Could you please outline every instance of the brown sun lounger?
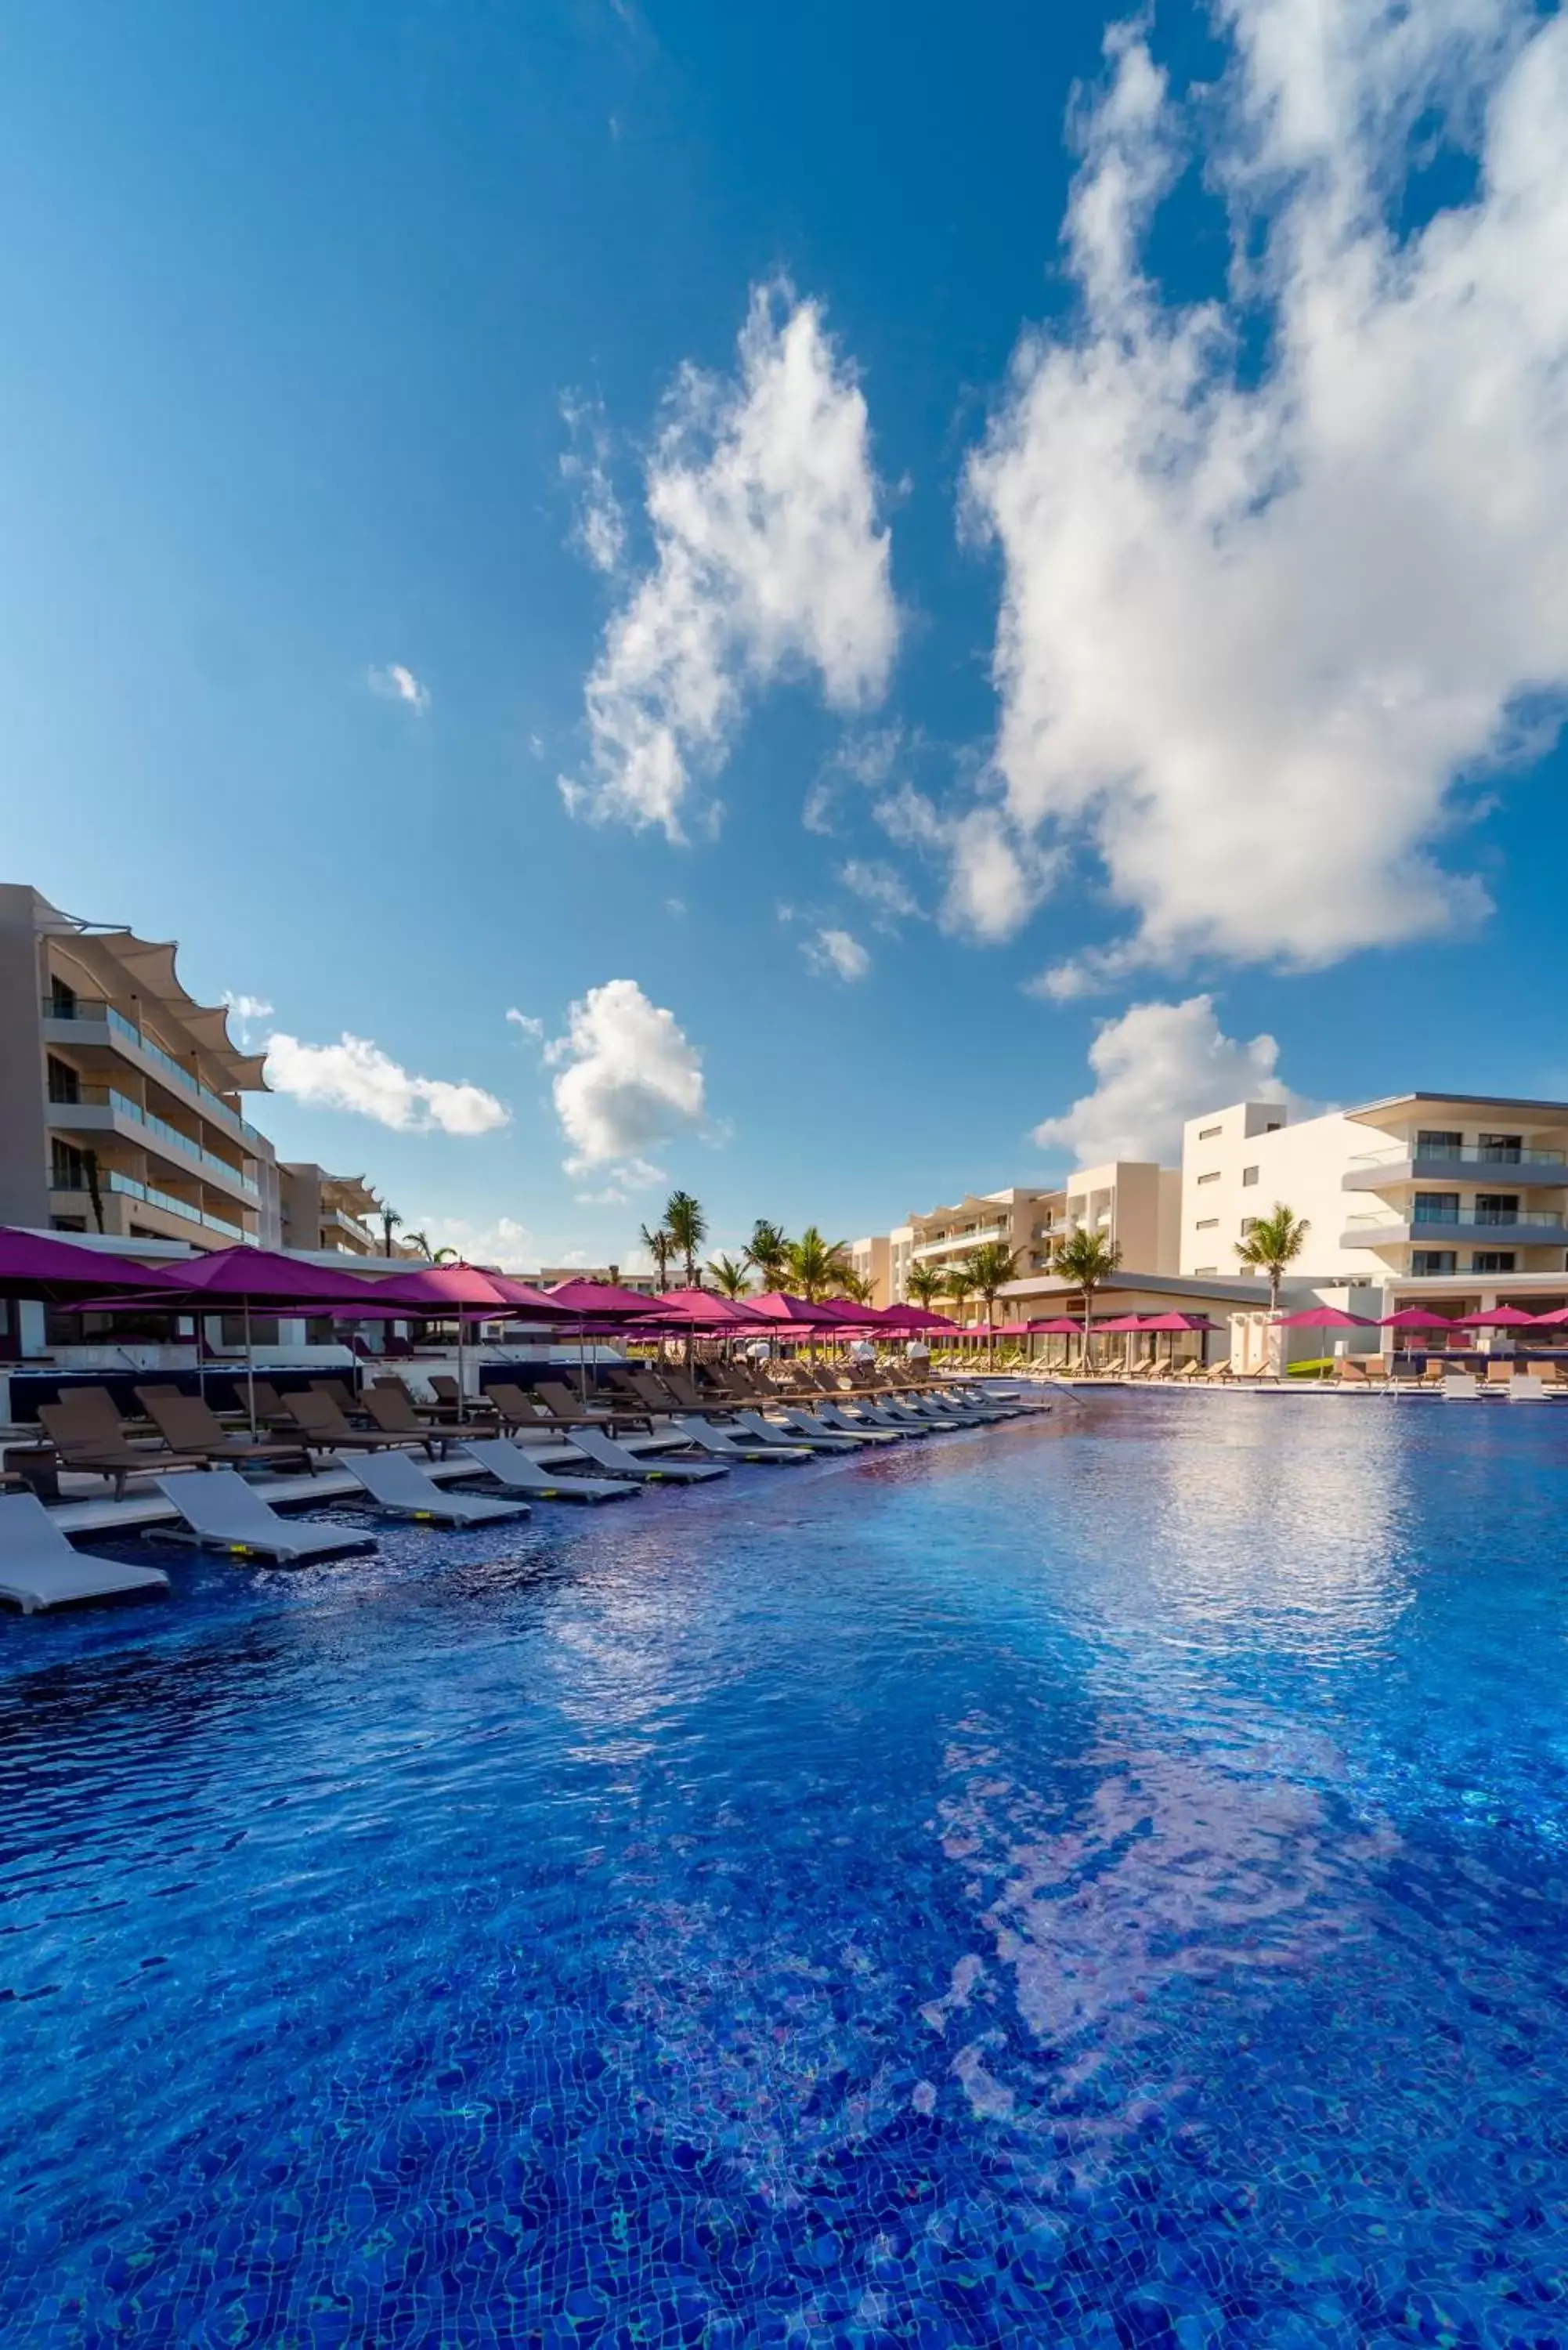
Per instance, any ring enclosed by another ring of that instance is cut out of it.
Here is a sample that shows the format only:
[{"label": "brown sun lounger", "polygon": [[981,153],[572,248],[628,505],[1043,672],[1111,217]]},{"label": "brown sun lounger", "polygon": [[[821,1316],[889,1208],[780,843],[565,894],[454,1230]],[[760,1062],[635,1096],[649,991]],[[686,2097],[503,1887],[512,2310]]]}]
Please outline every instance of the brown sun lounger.
[{"label": "brown sun lounger", "polygon": [[172,1449],[208,1462],[240,1467],[247,1463],[275,1467],[284,1462],[312,1474],[316,1464],[305,1441],[270,1439],[257,1440],[226,1430],[203,1401],[175,1392],[137,1389],[161,1435]]}]

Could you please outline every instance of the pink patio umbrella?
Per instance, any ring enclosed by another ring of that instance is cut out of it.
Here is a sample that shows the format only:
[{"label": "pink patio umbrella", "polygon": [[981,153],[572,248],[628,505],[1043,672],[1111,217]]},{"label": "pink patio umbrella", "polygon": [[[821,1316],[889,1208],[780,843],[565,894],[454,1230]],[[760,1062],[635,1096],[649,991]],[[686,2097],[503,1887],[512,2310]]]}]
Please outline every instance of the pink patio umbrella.
[{"label": "pink patio umbrella", "polygon": [[0,1295],[60,1305],[86,1295],[89,1300],[102,1296],[106,1311],[118,1302],[107,1292],[157,1290],[165,1280],[161,1269],[133,1263],[48,1236],[10,1227],[0,1227]]},{"label": "pink patio umbrella", "polygon": [[1406,1307],[1383,1319],[1378,1326],[1399,1331],[1450,1331],[1464,1326],[1462,1319],[1438,1314],[1423,1307]]},{"label": "pink patio umbrella", "polygon": [[1220,1327],[1205,1315],[1172,1309],[1161,1312],[1142,1316],[1142,1327],[1149,1332],[1171,1334],[1172,1342],[1168,1353],[1168,1367],[1174,1355],[1174,1334],[1201,1333],[1203,1342],[1199,1360],[1207,1365],[1207,1336]]},{"label": "pink patio umbrella", "polygon": [[290,1313],[341,1307],[348,1313],[364,1309],[368,1300],[374,1313],[375,1284],[333,1269],[317,1266],[264,1249],[240,1244],[161,1270],[156,1278],[144,1273],[140,1284],[146,1295],[135,1302],[197,1312],[212,1311],[228,1305],[239,1306],[244,1321],[248,1413],[253,1435],[255,1430],[252,1316],[254,1310]]},{"label": "pink patio umbrella", "polygon": [[886,1331],[919,1335],[939,1332],[958,1332],[960,1326],[950,1318],[931,1309],[901,1303],[879,1309],[866,1309],[869,1315],[874,1315],[877,1326]]},{"label": "pink patio umbrella", "polygon": [[699,1286],[663,1292],[653,1302],[660,1309],[691,1323],[696,1327],[726,1331],[750,1321],[749,1302],[734,1301],[720,1293]]},{"label": "pink patio umbrella", "polygon": [[1469,1328],[1504,1329],[1532,1326],[1542,1318],[1509,1305],[1501,1305],[1492,1309],[1465,1314],[1458,1317],[1463,1326]]},{"label": "pink patio umbrella", "polygon": [[1334,1329],[1380,1326],[1370,1318],[1357,1315],[1334,1306],[1319,1305],[1294,1313],[1275,1316],[1273,1327]]},{"label": "pink patio umbrella", "polygon": [[1108,1335],[1126,1335],[1127,1343],[1124,1352],[1124,1367],[1130,1372],[1132,1353],[1131,1336],[1145,1327],[1144,1317],[1136,1313],[1128,1312],[1118,1315],[1096,1319],[1092,1326],[1094,1332]]}]

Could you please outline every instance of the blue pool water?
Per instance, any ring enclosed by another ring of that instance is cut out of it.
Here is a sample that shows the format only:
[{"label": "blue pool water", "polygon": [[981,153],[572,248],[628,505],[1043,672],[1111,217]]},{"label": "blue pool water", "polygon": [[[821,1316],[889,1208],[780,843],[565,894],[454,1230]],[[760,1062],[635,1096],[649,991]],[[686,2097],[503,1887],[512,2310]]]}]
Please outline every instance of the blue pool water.
[{"label": "blue pool water", "polygon": [[376,1559],[286,1575],[170,1557],[178,1596],[153,1608],[0,1623],[0,2338],[8,2344],[740,2345],[1562,2344],[1568,2339],[1568,1412],[1125,1393],[1066,1428],[959,1435],[870,1461],[762,1472],[581,1518],[543,1510],[513,1536],[395,1534]]}]

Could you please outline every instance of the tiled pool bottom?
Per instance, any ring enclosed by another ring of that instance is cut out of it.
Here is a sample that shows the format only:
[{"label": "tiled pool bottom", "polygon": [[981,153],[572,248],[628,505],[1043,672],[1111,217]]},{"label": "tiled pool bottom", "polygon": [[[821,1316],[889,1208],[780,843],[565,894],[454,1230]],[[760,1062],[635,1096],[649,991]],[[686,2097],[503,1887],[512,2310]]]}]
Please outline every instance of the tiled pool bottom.
[{"label": "tiled pool bottom", "polygon": [[579,1521],[543,1512],[514,1539],[399,1535],[379,1560],[285,1576],[172,1559],[177,1597],[129,1614],[1,1623],[0,2336],[6,2344],[742,2345],[1553,2344],[1568,2342],[1567,1660],[1568,1413],[1129,1395],[1106,1398],[1070,1431],[963,1436],[869,1463],[748,1476]]}]

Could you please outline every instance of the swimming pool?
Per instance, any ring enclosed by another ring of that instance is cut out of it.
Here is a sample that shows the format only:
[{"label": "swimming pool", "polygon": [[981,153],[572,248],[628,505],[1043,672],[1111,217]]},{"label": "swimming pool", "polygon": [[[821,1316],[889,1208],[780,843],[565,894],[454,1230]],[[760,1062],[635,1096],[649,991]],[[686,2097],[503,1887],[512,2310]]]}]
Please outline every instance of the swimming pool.
[{"label": "swimming pool", "polygon": [[1123,1393],[1058,1430],[1011,1427],[574,1516],[542,1510],[514,1536],[395,1534],[377,1558],[286,1575],[170,1556],[175,1599],[128,1611],[0,1623],[2,2339],[59,2344],[846,2345],[1558,2344],[1568,2337],[1568,1942],[1567,1413],[1540,1409]]}]

